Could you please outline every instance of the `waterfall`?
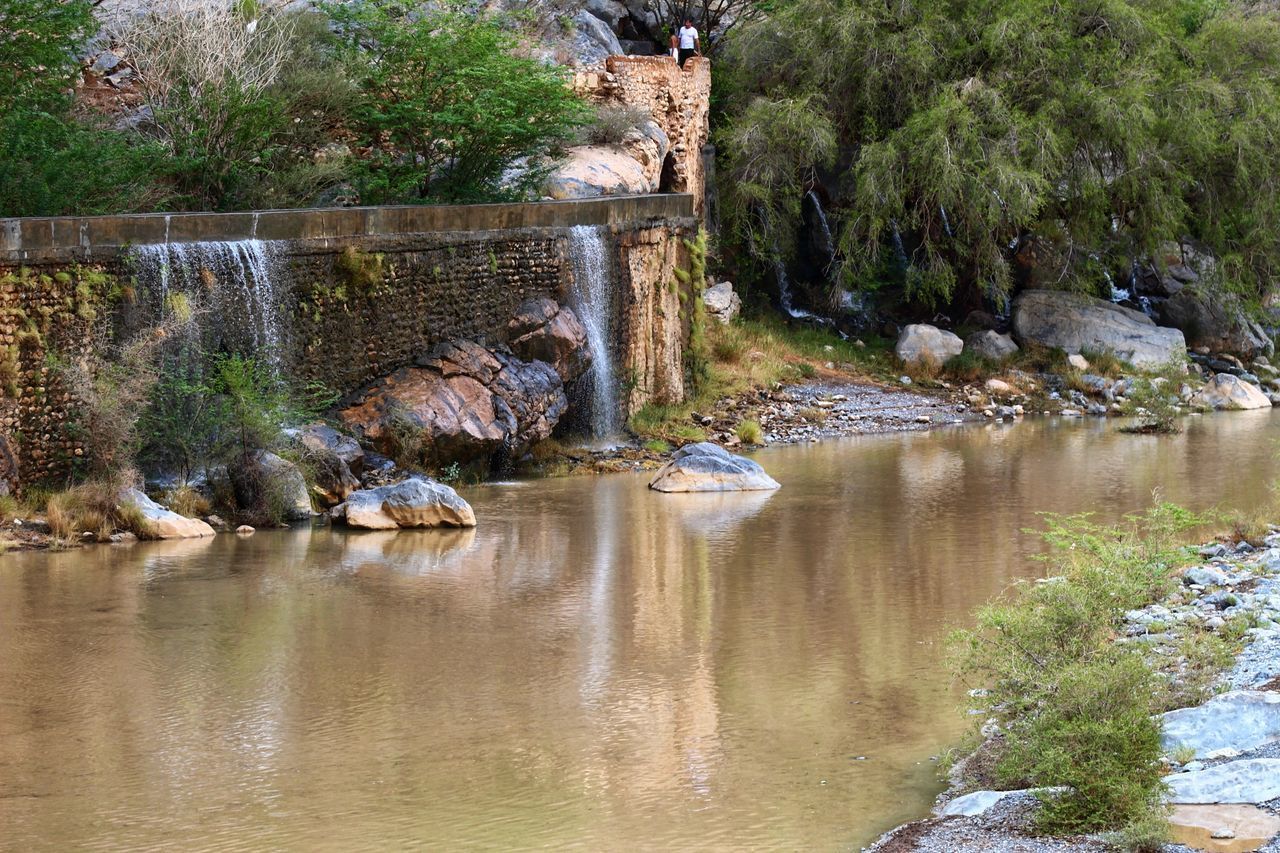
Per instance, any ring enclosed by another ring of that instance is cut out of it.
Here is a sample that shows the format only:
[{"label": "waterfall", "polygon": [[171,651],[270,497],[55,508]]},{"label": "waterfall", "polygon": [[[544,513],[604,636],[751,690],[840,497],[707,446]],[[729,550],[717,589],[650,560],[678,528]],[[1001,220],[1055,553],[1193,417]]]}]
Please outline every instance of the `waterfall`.
[{"label": "waterfall", "polygon": [[153,289],[161,307],[167,306],[171,292],[192,293],[213,312],[215,319],[211,327],[220,334],[240,338],[237,343],[251,350],[250,354],[279,371],[282,366],[286,331],[284,301],[288,294],[279,281],[279,254],[274,244],[258,240],[142,245],[131,249],[140,284]]},{"label": "waterfall", "polygon": [[571,306],[586,330],[588,346],[592,357],[590,372],[591,384],[591,432],[594,437],[607,438],[619,433],[619,393],[609,333],[613,291],[610,259],[602,229],[595,226],[573,226],[569,234],[569,248],[574,280]]}]

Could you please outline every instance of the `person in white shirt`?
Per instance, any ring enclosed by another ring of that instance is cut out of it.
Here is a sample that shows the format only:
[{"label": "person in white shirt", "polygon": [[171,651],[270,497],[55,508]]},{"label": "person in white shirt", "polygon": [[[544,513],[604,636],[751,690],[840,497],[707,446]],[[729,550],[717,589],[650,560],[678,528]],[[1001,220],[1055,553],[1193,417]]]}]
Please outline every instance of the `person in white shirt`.
[{"label": "person in white shirt", "polygon": [[688,58],[697,55],[701,55],[700,48],[699,33],[693,25],[692,19],[686,18],[683,25],[679,30],[677,34],[679,45],[678,61],[682,69]]}]

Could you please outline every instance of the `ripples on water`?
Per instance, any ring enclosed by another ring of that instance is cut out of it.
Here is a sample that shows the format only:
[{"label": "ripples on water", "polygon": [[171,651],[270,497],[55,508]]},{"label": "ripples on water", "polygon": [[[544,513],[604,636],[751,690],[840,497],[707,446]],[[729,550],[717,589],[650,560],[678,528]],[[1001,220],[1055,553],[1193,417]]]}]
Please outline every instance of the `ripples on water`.
[{"label": "ripples on water", "polygon": [[767,451],[758,457],[784,486],[777,494],[655,495],[638,476],[587,477],[467,490],[481,523],[477,531],[341,534],[322,529],[0,558],[0,849],[327,849],[569,847],[588,849],[856,848],[888,826],[923,813],[938,789],[931,757],[956,740],[965,725],[960,696],[938,667],[946,632],[1015,577],[1035,572],[1036,538],[1022,533],[1040,510],[1118,512],[1142,508],[1155,488],[1191,506],[1248,505],[1264,498],[1273,473],[1277,421],[1267,412],[1192,419],[1183,437],[1124,436],[1101,423],[1047,421],[848,440]]}]

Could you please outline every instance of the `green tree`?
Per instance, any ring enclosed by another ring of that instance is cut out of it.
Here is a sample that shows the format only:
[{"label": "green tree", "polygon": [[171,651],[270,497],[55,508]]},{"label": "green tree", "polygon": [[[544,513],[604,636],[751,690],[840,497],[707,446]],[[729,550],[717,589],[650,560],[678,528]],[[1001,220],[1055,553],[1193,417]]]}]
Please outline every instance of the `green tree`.
[{"label": "green tree", "polygon": [[[873,0],[801,0],[738,30],[727,49],[728,120],[722,134],[728,154],[730,210],[738,239],[760,249],[781,241],[797,222],[796,191],[816,167],[834,168],[844,215],[840,237],[844,284],[863,284],[883,273],[885,257],[904,247],[907,294],[931,303],[983,294],[1002,299],[1013,285],[1013,256],[1032,236],[1053,246],[1051,279],[1065,286],[1101,289],[1104,269],[1123,274],[1159,242],[1188,235],[1204,241],[1223,261],[1224,283],[1254,296],[1261,293],[1280,265],[1280,186],[1272,169],[1280,136],[1280,24],[1274,14],[1244,15],[1214,0],[909,0],[887,4]],[[803,134],[765,155],[741,140],[784,139],[799,114]]]},{"label": "green tree", "polygon": [[[517,197],[536,187],[545,170],[537,167],[547,154],[571,137],[573,130],[591,118],[586,105],[569,90],[561,70],[514,54],[515,41],[494,20],[448,6],[439,11],[408,10],[389,0],[367,0],[328,7],[345,43],[347,64],[354,72],[363,98],[355,116],[369,150],[360,180],[362,200],[367,203],[406,202],[462,202]],[[504,173],[520,162],[519,176],[504,181]]]},{"label": "green tree", "polygon": [[152,145],[136,144],[122,133],[110,131],[72,117],[70,92],[79,73],[76,50],[97,27],[89,0],[7,0],[0,4],[0,215],[17,216],[89,213],[137,209],[158,199],[149,172],[158,152]]}]

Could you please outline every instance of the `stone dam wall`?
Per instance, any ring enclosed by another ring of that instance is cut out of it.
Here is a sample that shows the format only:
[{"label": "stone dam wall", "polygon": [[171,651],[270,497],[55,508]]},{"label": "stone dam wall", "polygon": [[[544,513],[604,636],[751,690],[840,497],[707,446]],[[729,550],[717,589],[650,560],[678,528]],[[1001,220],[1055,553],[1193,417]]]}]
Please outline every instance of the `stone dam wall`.
[{"label": "stone dam wall", "polygon": [[[675,270],[689,265],[683,240],[695,235],[694,200],[689,193],[541,203],[0,220],[0,480],[34,482],[63,477],[86,452],[77,392],[65,378],[67,365],[85,361],[91,351],[152,325],[173,293],[186,293],[200,310],[199,332],[205,352],[239,352],[270,361],[286,376],[319,383],[345,397],[417,358],[438,343],[459,338],[498,345],[517,306],[530,297],[547,296],[576,309],[604,311],[624,415],[650,402],[676,402],[684,397],[683,343],[687,334]],[[606,245],[609,305],[578,306],[574,255],[582,229],[596,229]]]}]

